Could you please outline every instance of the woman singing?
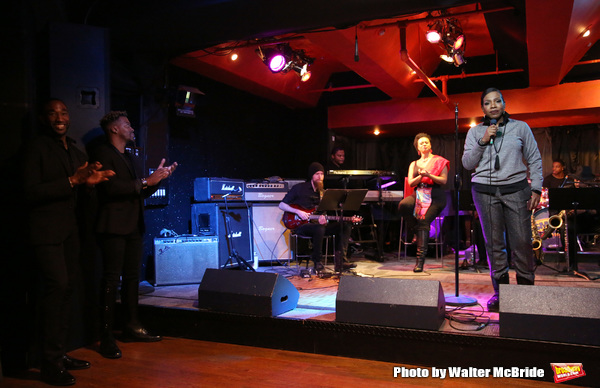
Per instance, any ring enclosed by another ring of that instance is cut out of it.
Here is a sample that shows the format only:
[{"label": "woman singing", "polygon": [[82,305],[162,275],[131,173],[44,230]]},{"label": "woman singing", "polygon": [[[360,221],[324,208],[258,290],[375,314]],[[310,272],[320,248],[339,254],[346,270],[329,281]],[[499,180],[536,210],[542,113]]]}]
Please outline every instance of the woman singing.
[{"label": "woman singing", "polygon": [[[481,94],[481,105],[484,115],[483,122],[472,128],[467,133],[462,161],[465,169],[472,170],[472,195],[482,226],[494,292],[494,296],[487,302],[488,311],[499,312],[499,284],[509,284],[509,267],[507,255],[507,239],[510,244],[512,255],[511,260],[516,272],[517,284],[533,285],[535,264],[532,247],[531,210],[539,204],[542,185],[542,169],[541,156],[531,129],[525,122],[511,119],[505,109],[505,102],[500,90],[490,87]],[[528,173],[531,180],[531,187],[528,181]]]},{"label": "woman singing", "polygon": [[415,136],[414,143],[420,158],[410,164],[407,179],[410,186],[415,188],[414,194],[403,199],[399,204],[400,213],[406,221],[408,230],[414,227],[416,231],[417,243],[416,265],[412,271],[417,272],[422,272],[427,251],[431,222],[439,215],[446,205],[446,196],[442,187],[447,181],[449,166],[449,161],[441,156],[433,155],[431,148],[431,137],[425,133],[420,133]]}]

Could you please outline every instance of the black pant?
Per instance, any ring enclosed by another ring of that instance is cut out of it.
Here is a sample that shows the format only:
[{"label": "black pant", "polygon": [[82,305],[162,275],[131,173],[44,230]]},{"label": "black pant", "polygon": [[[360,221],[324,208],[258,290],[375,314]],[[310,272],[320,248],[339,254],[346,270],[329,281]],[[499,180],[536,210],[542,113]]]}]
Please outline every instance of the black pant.
[{"label": "black pant", "polygon": [[70,320],[71,306],[71,298],[76,280],[80,278],[79,260],[79,238],[77,232],[73,232],[64,242],[58,244],[34,246],[36,262],[41,277],[43,290],[39,305],[42,323],[42,366],[50,364],[57,366],[62,365],[62,358],[66,351],[66,343]]},{"label": "black pant", "polygon": [[116,290],[119,284],[119,278],[122,277],[121,294],[121,302],[124,308],[125,314],[125,324],[132,326],[138,324],[137,313],[139,281],[139,274],[143,249],[142,233],[136,232],[127,235],[101,234],[99,239],[103,256],[103,274],[102,287],[109,289]]},{"label": "black pant", "polygon": [[324,236],[336,235],[336,243],[335,252],[342,252],[345,256],[352,226],[349,222],[343,222],[343,231],[344,239],[340,238],[340,235],[342,223],[338,222],[330,222],[324,225],[316,223],[309,222],[295,229],[295,233],[302,236],[306,236],[310,237],[313,245],[312,258],[315,263],[320,262],[322,254],[322,244]]}]

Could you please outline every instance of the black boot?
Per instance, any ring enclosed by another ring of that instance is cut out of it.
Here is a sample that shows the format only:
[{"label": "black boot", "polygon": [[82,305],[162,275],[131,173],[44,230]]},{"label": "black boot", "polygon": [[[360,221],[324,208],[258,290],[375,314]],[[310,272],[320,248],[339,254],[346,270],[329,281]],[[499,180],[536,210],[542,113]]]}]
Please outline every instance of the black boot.
[{"label": "black boot", "polygon": [[428,248],[429,232],[426,230],[417,230],[417,243],[416,260],[416,264],[412,272],[422,272],[423,270],[426,255],[427,255]]},{"label": "black boot", "polygon": [[492,277],[492,283],[494,290],[494,295],[488,300],[487,304],[487,308],[489,312],[499,312],[499,284],[509,284],[509,275],[510,274],[506,273],[497,280]]},{"label": "black boot", "polygon": [[356,264],[351,263],[347,262],[344,261],[344,255],[342,251],[336,251],[334,257],[335,272],[340,272],[346,270],[356,267]]},{"label": "black boot", "polygon": [[127,342],[155,342],[160,341],[162,337],[149,334],[147,330],[142,326],[139,320],[138,315],[139,283],[139,279],[131,279],[122,282],[121,293],[121,302],[124,308],[126,325],[123,331],[122,341]]},{"label": "black boot", "polygon": [[101,301],[101,310],[100,315],[102,320],[101,329],[101,336],[99,352],[104,358],[115,359],[120,358],[122,355],[121,351],[117,345],[113,334],[114,314],[114,310],[116,294],[116,291],[114,287],[105,286],[102,290]]}]

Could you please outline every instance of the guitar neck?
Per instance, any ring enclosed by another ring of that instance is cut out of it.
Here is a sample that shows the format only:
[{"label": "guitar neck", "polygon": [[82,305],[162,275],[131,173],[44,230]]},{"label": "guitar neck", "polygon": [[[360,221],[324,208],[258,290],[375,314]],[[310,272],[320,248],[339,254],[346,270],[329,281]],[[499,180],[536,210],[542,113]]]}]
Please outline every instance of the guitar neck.
[{"label": "guitar neck", "polygon": [[[352,221],[354,218],[355,217],[329,216],[325,215],[326,220],[331,221]],[[315,220],[320,218],[322,216],[320,215],[311,215],[308,217],[312,220]]]}]

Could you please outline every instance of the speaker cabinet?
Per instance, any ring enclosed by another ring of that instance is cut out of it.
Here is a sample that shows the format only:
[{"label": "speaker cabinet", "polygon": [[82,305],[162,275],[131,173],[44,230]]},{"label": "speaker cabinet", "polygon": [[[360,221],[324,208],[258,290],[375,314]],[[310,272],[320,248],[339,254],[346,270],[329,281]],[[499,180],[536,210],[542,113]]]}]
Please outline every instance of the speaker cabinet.
[{"label": "speaker cabinet", "polygon": [[600,288],[582,288],[547,286],[500,285],[500,305],[499,320],[500,336],[527,339],[582,344],[600,346],[600,303]]},{"label": "speaker cabinet", "polygon": [[440,281],[401,279],[350,277],[341,277],[336,300],[336,321],[341,322],[417,329],[438,330],[444,321],[445,313],[445,301]]},{"label": "speaker cabinet", "polygon": [[299,297],[299,292],[287,279],[275,273],[250,272],[233,270],[221,270],[207,269],[198,290],[198,307],[202,309],[259,316],[276,316],[296,308]]},{"label": "speaker cabinet", "polygon": [[197,203],[192,205],[191,212],[192,230],[192,234],[198,235],[217,236],[219,235],[218,226],[218,205],[215,203]]},{"label": "speaker cabinet", "polygon": [[[248,262],[252,267],[257,268],[258,264],[254,259],[252,244],[252,239],[250,225],[250,211],[248,207],[238,205],[229,205],[226,207],[224,203],[198,203],[192,205],[192,233],[198,235],[219,237],[219,267],[229,266],[233,265],[237,266],[237,262],[233,259],[233,263],[229,262],[229,255],[230,249],[235,249],[238,255]],[[229,216],[229,233],[226,233],[225,225],[227,221],[227,216]]]},{"label": "speaker cabinet", "polygon": [[158,238],[154,239],[155,255],[154,253],[155,276],[154,286],[164,285],[187,284],[200,283],[207,268],[218,268],[218,237],[215,236],[211,237],[192,237]]},{"label": "speaker cabinet", "polygon": [[283,224],[282,219],[283,211],[279,209],[278,204],[252,204],[252,230],[254,255],[257,257],[258,261],[274,261],[281,260],[286,261],[290,260],[291,255],[290,248],[290,232]]}]

